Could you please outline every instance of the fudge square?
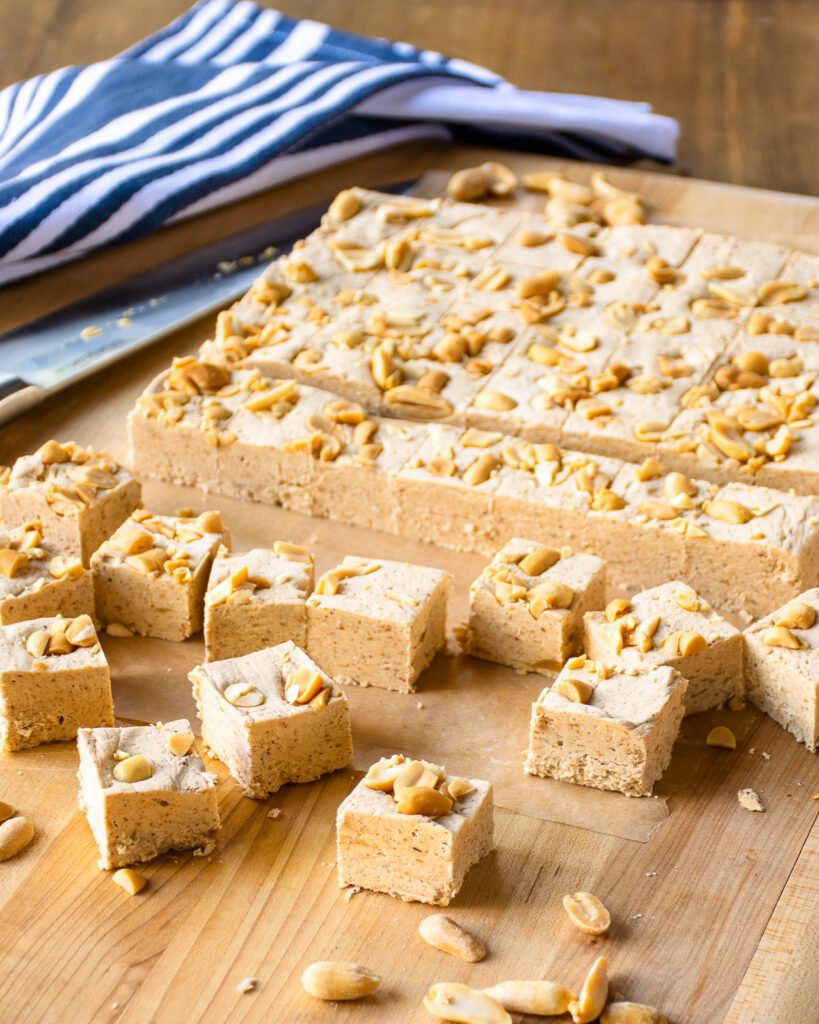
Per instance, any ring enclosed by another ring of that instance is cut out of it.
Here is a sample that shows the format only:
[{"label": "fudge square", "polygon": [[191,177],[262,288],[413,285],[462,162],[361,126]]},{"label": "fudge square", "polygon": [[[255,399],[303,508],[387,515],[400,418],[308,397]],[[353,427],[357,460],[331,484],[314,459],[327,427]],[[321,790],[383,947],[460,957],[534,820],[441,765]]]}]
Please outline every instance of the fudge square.
[{"label": "fudge square", "polygon": [[314,566],[312,557],[302,546],[276,541],[272,549],[253,549],[245,553],[217,555],[213,563],[205,599],[205,633],[206,661],[213,661],[233,658],[290,640],[302,648],[306,647],[307,622],[306,601],[314,586]]},{"label": "fudge square", "polygon": [[685,679],[673,668],[663,666],[632,675],[613,670],[579,655],[569,660],[551,688],[545,688],[532,708],[530,743],[524,767],[527,773],[623,793],[629,796],[649,795],[655,783],[668,766],[684,713]]},{"label": "fudge square", "polygon": [[443,767],[397,754],[376,762],[337,810],[337,861],[340,886],[355,886],[386,893],[404,900],[446,906],[457,895],[470,868],[493,849],[493,790],[490,782],[447,775]]},{"label": "fudge square", "polygon": [[686,716],[717,707],[743,692],[743,645],[741,632],[723,618],[691,587],[680,581],[672,581],[641,592],[630,599],[616,599],[608,603],[604,612],[588,612],[584,617],[585,651],[590,659],[618,665],[622,669],[644,670],[664,665],[677,669],[689,682],[685,694]]},{"label": "fudge square", "polygon": [[71,616],[94,613],[94,597],[92,576],[78,557],[65,555],[48,539],[42,535],[42,522],[34,521],[6,533],[0,528],[0,625],[59,615]]},{"label": "fudge square", "polygon": [[48,617],[0,627],[0,747],[6,750],[18,750],[49,742],[74,739],[80,727],[113,726],[114,718],[109,670],[90,615],[82,615],[75,618]]},{"label": "fudge square", "polygon": [[18,458],[11,470],[8,480],[0,489],[0,519],[9,527],[20,526],[36,518],[42,522],[44,531],[63,552],[80,557],[86,566],[94,551],[103,543],[139,504],[141,488],[128,470],[107,454],[69,442],[62,444],[52,440],[30,455]]},{"label": "fudge square", "polygon": [[470,588],[470,606],[466,648],[470,654],[524,671],[557,671],[567,658],[581,650],[584,612],[605,606],[605,562],[594,556],[546,547],[530,540],[513,538],[499,551]]},{"label": "fudge square", "polygon": [[308,652],[331,675],[358,683],[407,692],[414,690],[417,678],[445,643],[447,602],[450,574],[442,570],[400,562],[346,556],[341,564],[321,577],[308,601]]},{"label": "fudge square", "polygon": [[207,511],[195,518],[155,515],[142,509],[134,512],[116,532],[92,557],[91,566],[93,571],[97,619],[105,624],[118,623],[141,635],[180,641],[202,629],[205,591],[213,558],[221,544],[229,545],[229,536],[218,512]]},{"label": "fudge square", "polygon": [[749,699],[814,752],[819,742],[819,587],[807,591],[777,611],[749,627],[744,633],[746,685]]},{"label": "fudge square", "polygon": [[101,868],[113,868],[150,860],[167,851],[192,849],[203,856],[213,851],[220,824],[216,793],[216,775],[206,771],[196,749],[189,722],[182,719],[168,723],[143,726],[85,729],[78,730],[80,807],[84,812],[99,850]]},{"label": "fudge square", "polygon": [[241,657],[199,665],[189,674],[201,722],[204,745],[224,763],[248,797],[264,798],[289,782],[308,782],[352,763],[352,742],[348,704],[331,679],[295,644],[290,641]]}]

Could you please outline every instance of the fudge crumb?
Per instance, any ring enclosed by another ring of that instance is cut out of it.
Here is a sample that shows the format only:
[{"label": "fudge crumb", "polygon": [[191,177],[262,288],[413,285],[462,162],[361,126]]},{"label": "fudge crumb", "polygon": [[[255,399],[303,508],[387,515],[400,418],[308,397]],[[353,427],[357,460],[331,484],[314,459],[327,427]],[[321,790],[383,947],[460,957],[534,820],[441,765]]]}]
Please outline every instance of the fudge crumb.
[{"label": "fudge crumb", "polygon": [[271,819],[275,819],[279,818],[282,812],[280,808],[274,807],[268,812],[267,817]]},{"label": "fudge crumb", "polygon": [[652,878],[657,876],[657,872],[655,871],[650,871],[646,872],[646,877],[648,877]]},{"label": "fudge crumb", "polygon": [[631,915],[631,920],[639,920],[643,918],[643,914],[641,913],[636,913]]},{"label": "fudge crumb", "polygon": [[345,888],[344,897],[347,902],[351,901],[353,897],[362,891],[361,887],[357,886],[349,886]]},{"label": "fudge crumb", "polygon": [[748,753],[751,755],[755,754],[755,747],[751,747],[750,749],[749,747]]},{"label": "fudge crumb", "polygon": [[236,985],[236,991],[243,994],[251,992],[255,989],[258,983],[256,978],[252,977],[246,977]]},{"label": "fudge crumb", "polygon": [[761,802],[757,793],[752,788],[747,788],[738,791],[737,795],[740,807],[746,810],[754,812],[764,812],[765,809]]},{"label": "fudge crumb", "polygon": [[424,709],[425,706],[423,702],[419,701],[418,701],[416,705],[417,709],[420,710]]},{"label": "fudge crumb", "polygon": [[768,760],[772,759],[771,758],[771,754],[765,751],[762,751],[761,755],[763,759]]}]

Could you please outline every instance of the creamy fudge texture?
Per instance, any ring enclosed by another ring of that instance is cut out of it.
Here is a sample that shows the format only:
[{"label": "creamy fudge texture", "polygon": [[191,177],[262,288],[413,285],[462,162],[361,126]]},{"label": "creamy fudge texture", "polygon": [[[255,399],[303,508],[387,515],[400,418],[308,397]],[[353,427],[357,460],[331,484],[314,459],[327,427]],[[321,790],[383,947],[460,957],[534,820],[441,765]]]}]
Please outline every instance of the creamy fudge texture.
[{"label": "creamy fudge texture", "polygon": [[329,674],[359,683],[407,692],[413,690],[418,677],[445,643],[446,619],[450,574],[441,570],[406,563],[346,556],[340,565],[322,576],[308,602],[308,651]]},{"label": "creamy fudge texture", "polygon": [[819,587],[802,594],[775,612],[752,625],[744,632],[747,694],[751,701],[791,733],[810,750],[816,751],[819,738]]},{"label": "creamy fudge texture", "polygon": [[664,664],[676,669],[688,680],[685,695],[686,715],[717,707],[743,692],[743,645],[741,632],[725,620],[689,585],[680,581],[673,581],[639,593],[629,600],[613,600],[605,610],[588,612],[584,618],[585,651],[590,659],[641,672]]},{"label": "creamy fudge texture", "polygon": [[207,661],[214,661],[232,658],[290,640],[303,649],[306,645],[307,627],[306,600],[314,586],[314,568],[312,555],[298,545],[277,542],[272,549],[253,549],[245,553],[217,556],[214,560],[205,597],[205,619],[204,628]]},{"label": "creamy fudge texture", "polygon": [[75,618],[44,618],[0,627],[0,747],[7,750],[18,750],[49,742],[73,739],[79,728],[113,726],[114,719],[109,669],[90,616],[82,615]]},{"label": "creamy fudge texture", "polygon": [[542,546],[536,542],[514,537],[497,554],[470,587],[470,608],[466,648],[470,654],[524,671],[557,671],[569,656],[577,653],[582,645],[584,612],[603,607],[605,600],[605,563],[597,557]]},{"label": "creamy fudge texture", "polygon": [[136,511],[93,556],[92,563],[97,617],[105,624],[118,623],[141,635],[182,641],[202,628],[205,591],[213,558],[220,545],[229,544],[229,536],[218,512],[208,511],[197,517],[159,516],[142,509]]},{"label": "creamy fudge texture", "polygon": [[37,519],[41,521],[45,534],[66,554],[80,557],[86,566],[92,554],[116,529],[139,504],[141,489],[128,470],[106,453],[82,447],[72,442],[60,443],[50,440],[34,453],[17,459],[4,483],[0,484],[0,519],[9,527],[17,527]]},{"label": "creamy fudge texture", "polygon": [[532,707],[530,742],[524,768],[527,773],[636,796],[647,796],[670,762],[672,749],[685,711],[684,698],[687,682],[675,669],[665,666],[630,675],[587,660],[581,656],[568,662],[551,688],[546,687]]},{"label": "creamy fudge texture", "polygon": [[[493,792],[490,782],[447,775],[443,767],[394,756],[376,764],[339,807],[337,814],[337,855],[339,883],[379,891],[404,900],[446,906],[459,892],[470,868],[493,849]],[[400,789],[401,771],[407,771],[412,787]],[[377,771],[382,764],[388,765],[382,775]]]},{"label": "creamy fudge texture", "polygon": [[309,782],[352,762],[352,741],[347,700],[330,679],[292,640],[276,646],[232,659],[217,661],[195,668],[190,674],[206,747],[223,762],[248,797],[263,798],[290,782]]},{"label": "creamy fudge texture", "polygon": [[180,720],[158,725],[88,729],[78,731],[80,802],[99,850],[99,867],[113,868],[150,860],[167,851],[191,849],[205,856],[213,851],[220,825],[216,794],[216,776],[206,771],[197,752],[188,720]]},{"label": "creamy fudge texture", "polygon": [[0,526],[0,626],[55,615],[73,616],[94,613],[93,581],[90,571],[84,568],[79,557],[65,554],[48,538],[44,537],[42,523],[37,519],[17,528],[6,531]]}]

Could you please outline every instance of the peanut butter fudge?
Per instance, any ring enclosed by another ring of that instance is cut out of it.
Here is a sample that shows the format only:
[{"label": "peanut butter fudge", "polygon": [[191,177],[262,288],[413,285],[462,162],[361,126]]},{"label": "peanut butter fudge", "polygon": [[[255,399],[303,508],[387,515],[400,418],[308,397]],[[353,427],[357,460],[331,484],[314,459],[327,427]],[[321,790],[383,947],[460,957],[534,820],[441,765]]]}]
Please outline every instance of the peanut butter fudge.
[{"label": "peanut butter fudge", "polygon": [[109,669],[90,615],[81,615],[75,618],[40,618],[8,626],[0,626],[0,747],[7,750],[18,750],[49,742],[74,739],[78,729],[114,725]]},{"label": "peanut butter fudge", "polygon": [[352,741],[347,700],[329,677],[291,640],[274,647],[195,668],[190,674],[206,747],[223,762],[248,797],[263,798],[290,782],[308,782],[352,763]]},{"label": "peanut butter fudge", "polygon": [[193,849],[196,854],[207,855],[213,851],[220,825],[217,803],[215,775],[206,771],[196,749],[189,722],[185,719],[156,725],[85,729],[78,730],[80,807],[85,814],[100,853],[99,867],[108,869],[150,860],[167,851]]},{"label": "peanut butter fudge", "polygon": [[545,688],[532,707],[530,742],[524,768],[527,773],[602,789],[619,791],[628,796],[647,796],[668,765],[684,712],[686,681],[675,669],[664,666],[630,674],[578,656],[568,661],[551,688]]},{"label": "peanut butter fudge", "polygon": [[276,541],[272,549],[255,549],[239,554],[219,554],[214,560],[205,597],[205,620],[204,627],[207,661],[217,661],[236,657],[290,640],[302,648],[306,646],[307,625],[306,600],[314,587],[314,568],[312,556],[301,546]]},{"label": "peanut butter fudge", "polygon": [[819,742],[819,587],[804,593],[767,617],[753,624],[744,632],[747,694],[751,701],[791,733],[811,751],[815,751]]},{"label": "peanut butter fudge", "polygon": [[118,623],[141,635],[170,640],[184,640],[202,628],[205,592],[213,558],[221,544],[229,544],[229,536],[218,512],[208,511],[196,517],[160,516],[140,508],[136,511],[92,557],[97,618],[105,624]]},{"label": "peanut butter fudge", "polygon": [[340,886],[354,886],[385,893],[404,900],[446,906],[458,894],[470,868],[493,849],[493,789],[489,782],[448,775],[443,767],[397,754],[375,763],[337,810],[337,859]]},{"label": "peanut butter fudge", "polygon": [[21,526],[36,519],[43,523],[43,531],[65,554],[79,556],[86,566],[92,554],[117,528],[140,502],[140,487],[128,470],[107,454],[69,442],[62,444],[49,440],[34,454],[17,458],[6,482],[0,486],[0,518],[7,528]]},{"label": "peanut butter fudge", "polygon": [[43,537],[41,521],[33,521],[7,532],[0,528],[0,626],[42,617],[61,615],[94,614],[93,578],[78,556],[65,555],[47,538]]},{"label": "peanut butter fudge", "polygon": [[587,612],[584,618],[585,651],[589,658],[624,669],[635,669],[641,672],[663,665],[675,668],[688,682],[685,694],[686,715],[717,707],[743,692],[742,634],[724,619],[689,585],[680,581],[673,581],[639,593],[630,599],[614,599],[601,611]]},{"label": "peanut butter fudge", "polygon": [[534,541],[514,537],[496,555],[470,588],[469,624],[465,646],[469,654],[523,671],[549,672],[558,670],[570,655],[578,653],[582,645],[584,613],[603,607],[605,600],[605,562],[593,556],[543,546]]},{"label": "peanut butter fudge", "polygon": [[445,643],[447,605],[450,574],[441,570],[406,563],[346,556],[342,563],[322,576],[308,602],[308,649],[311,656],[331,675],[361,684],[408,692],[414,690],[417,678]]}]

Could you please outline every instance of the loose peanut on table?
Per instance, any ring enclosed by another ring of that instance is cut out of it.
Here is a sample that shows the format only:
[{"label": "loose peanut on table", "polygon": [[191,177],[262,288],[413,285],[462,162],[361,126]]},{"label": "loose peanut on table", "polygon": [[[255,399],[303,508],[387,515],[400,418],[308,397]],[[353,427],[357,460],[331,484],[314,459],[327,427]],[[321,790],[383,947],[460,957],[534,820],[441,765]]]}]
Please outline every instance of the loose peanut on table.
[{"label": "loose peanut on table", "polygon": [[7,818],[0,826],[0,861],[8,860],[23,851],[33,840],[35,833],[34,827],[28,819],[22,816]]},{"label": "loose peanut on table", "polygon": [[569,1006],[577,998],[575,994],[558,983],[546,980],[509,980],[483,990],[487,994],[499,1002],[507,1011],[544,1016],[556,1016],[568,1012]]},{"label": "loose peanut on table", "polygon": [[302,984],[306,992],[316,998],[329,1001],[347,1001],[360,999],[374,992],[378,987],[381,981],[380,977],[363,965],[351,962],[321,961],[309,965],[302,974]]},{"label": "loose peanut on table", "polygon": [[610,928],[611,920],[610,913],[601,901],[593,893],[581,891],[563,897],[563,906],[571,922],[581,931],[587,934],[599,936],[606,934]]},{"label": "loose peanut on table", "polygon": [[423,919],[419,926],[419,933],[426,943],[442,951],[467,962],[478,962],[486,956],[486,948],[482,943],[446,914],[433,914]]},{"label": "loose peanut on table", "polygon": [[500,1002],[485,993],[460,983],[437,983],[431,987],[423,1001],[424,1008],[433,1016],[457,1024],[512,1024],[512,1018]]}]

